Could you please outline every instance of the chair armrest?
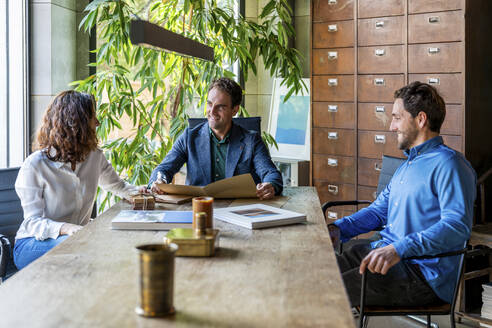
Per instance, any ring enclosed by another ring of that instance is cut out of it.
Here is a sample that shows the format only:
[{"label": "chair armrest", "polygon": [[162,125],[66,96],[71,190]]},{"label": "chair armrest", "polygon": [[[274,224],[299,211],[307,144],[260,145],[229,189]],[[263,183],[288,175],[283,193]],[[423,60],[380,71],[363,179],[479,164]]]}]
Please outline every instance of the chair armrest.
[{"label": "chair armrest", "polygon": [[10,257],[11,248],[10,247],[10,243],[8,239],[3,235],[0,234],[0,282],[5,277],[6,273],[7,263]]},{"label": "chair armrest", "polygon": [[322,205],[322,209],[323,213],[324,214],[328,208],[336,206],[353,205],[365,204],[369,204],[373,203],[371,201],[359,200],[351,200],[349,201],[337,201],[327,202]]},{"label": "chair armrest", "polygon": [[463,248],[463,249],[455,251],[440,253],[441,254],[431,255],[415,256],[404,258],[403,260],[425,259],[441,258],[444,257],[455,256],[460,255],[467,252],[467,248]]}]

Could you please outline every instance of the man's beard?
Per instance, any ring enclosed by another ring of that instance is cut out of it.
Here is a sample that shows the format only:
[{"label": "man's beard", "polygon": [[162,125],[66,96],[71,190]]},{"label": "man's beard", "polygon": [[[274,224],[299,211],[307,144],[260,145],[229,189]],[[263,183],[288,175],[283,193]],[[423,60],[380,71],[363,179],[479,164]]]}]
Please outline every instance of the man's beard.
[{"label": "man's beard", "polygon": [[418,134],[418,131],[415,127],[414,129],[410,129],[406,131],[407,132],[401,134],[402,139],[404,140],[398,141],[398,145],[399,149],[404,150],[405,150],[409,149],[416,139]]}]

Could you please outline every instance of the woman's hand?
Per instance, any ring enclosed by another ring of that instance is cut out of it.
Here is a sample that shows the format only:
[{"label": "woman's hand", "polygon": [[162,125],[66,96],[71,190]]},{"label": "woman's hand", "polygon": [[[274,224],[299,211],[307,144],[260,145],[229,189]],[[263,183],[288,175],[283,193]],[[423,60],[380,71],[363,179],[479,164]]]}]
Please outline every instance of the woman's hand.
[{"label": "woman's hand", "polygon": [[149,194],[150,192],[148,188],[147,190],[147,185],[140,185],[142,186],[138,186],[138,189],[139,193],[144,194]]},{"label": "woman's hand", "polygon": [[59,234],[62,235],[72,235],[81,229],[82,229],[82,226],[68,223],[65,223],[61,226]]}]

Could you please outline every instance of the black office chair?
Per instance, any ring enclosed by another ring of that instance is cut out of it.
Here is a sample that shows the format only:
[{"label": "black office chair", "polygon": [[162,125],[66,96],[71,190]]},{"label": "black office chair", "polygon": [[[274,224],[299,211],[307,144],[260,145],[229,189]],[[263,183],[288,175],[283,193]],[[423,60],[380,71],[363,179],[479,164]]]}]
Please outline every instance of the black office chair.
[{"label": "black office chair", "polygon": [[17,270],[13,262],[12,250],[15,240],[15,235],[19,227],[23,220],[23,212],[20,200],[17,196],[14,185],[20,168],[16,168],[0,169],[0,282],[6,279],[16,272]]},{"label": "black office chair", "polygon": [[487,248],[468,250],[466,246],[467,241],[464,248],[458,251],[448,252],[430,256],[423,256],[409,257],[402,260],[425,259],[429,259],[453,256],[459,256],[458,274],[454,285],[453,298],[451,303],[444,303],[431,306],[397,307],[390,307],[370,306],[366,305],[365,293],[367,282],[367,274],[372,274],[366,270],[362,276],[361,291],[361,298],[359,310],[359,328],[366,327],[368,321],[367,316],[404,316],[425,315],[427,327],[431,327],[431,315],[450,315],[450,328],[455,328],[455,316],[454,316],[459,287],[462,280],[463,270],[466,259],[478,256],[490,255],[492,250]]},{"label": "black office chair", "polygon": [[[382,161],[382,165],[378,181],[378,184],[376,194],[379,195],[384,189],[390,181],[393,175],[396,170],[406,159],[393,157],[391,156],[383,155]],[[322,210],[325,218],[325,223],[327,219],[326,214],[328,208],[338,206],[350,205],[371,204],[373,201],[365,200],[349,200],[347,201],[333,201],[327,202],[322,205]],[[333,245],[336,253],[341,254],[343,250],[343,244],[339,243],[338,245]],[[372,238],[377,238],[379,234],[375,234]]]},{"label": "black office chair", "polygon": [[[242,127],[247,130],[258,132],[261,136],[261,117],[237,117],[232,119],[234,123]],[[189,118],[188,121],[188,125],[190,129],[191,129],[202,123],[206,122],[208,120],[205,118]]]}]

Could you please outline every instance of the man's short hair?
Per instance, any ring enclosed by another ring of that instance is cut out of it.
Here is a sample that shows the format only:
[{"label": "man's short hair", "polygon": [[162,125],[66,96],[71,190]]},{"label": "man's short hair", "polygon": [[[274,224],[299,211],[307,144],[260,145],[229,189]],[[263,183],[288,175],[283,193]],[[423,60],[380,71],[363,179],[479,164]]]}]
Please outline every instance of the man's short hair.
[{"label": "man's short hair", "polygon": [[241,86],[231,79],[225,77],[221,77],[213,81],[208,90],[209,93],[213,88],[218,88],[222,91],[227,93],[231,97],[232,107],[234,107],[241,104],[242,98],[242,90]]},{"label": "man's short hair", "polygon": [[416,81],[407,85],[396,91],[395,90],[394,97],[395,99],[399,98],[403,100],[404,108],[415,118],[420,111],[425,112],[428,118],[429,126],[431,131],[439,133],[446,114],[445,102],[434,87],[428,84]]}]

